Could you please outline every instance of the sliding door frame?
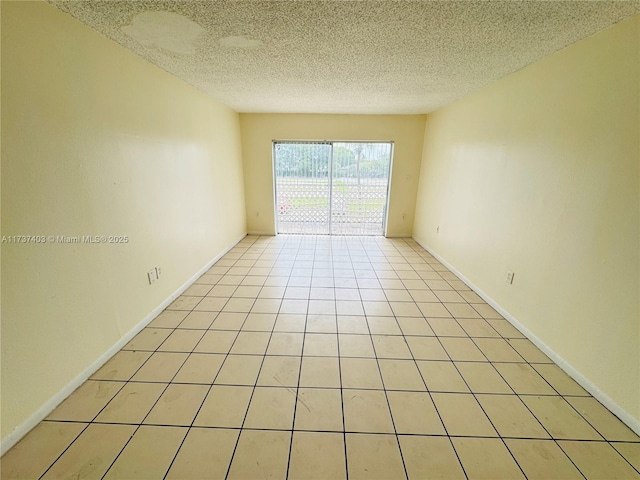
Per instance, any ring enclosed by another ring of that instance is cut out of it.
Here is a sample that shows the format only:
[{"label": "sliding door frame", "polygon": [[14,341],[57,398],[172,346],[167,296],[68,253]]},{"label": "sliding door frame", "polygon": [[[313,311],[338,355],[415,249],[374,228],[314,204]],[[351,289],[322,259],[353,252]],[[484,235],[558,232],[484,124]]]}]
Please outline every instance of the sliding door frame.
[{"label": "sliding door frame", "polygon": [[321,145],[329,145],[330,149],[328,167],[328,182],[329,186],[328,209],[328,231],[327,235],[332,235],[332,215],[333,193],[333,182],[334,144],[339,143],[345,143],[352,144],[356,143],[369,144],[386,144],[390,145],[389,162],[387,177],[386,197],[383,216],[382,235],[387,238],[390,197],[392,178],[395,142],[388,140],[293,140],[278,140],[274,139],[272,142],[272,164],[274,231],[278,235],[278,194],[277,177],[276,154],[276,146],[279,144],[298,144]]}]

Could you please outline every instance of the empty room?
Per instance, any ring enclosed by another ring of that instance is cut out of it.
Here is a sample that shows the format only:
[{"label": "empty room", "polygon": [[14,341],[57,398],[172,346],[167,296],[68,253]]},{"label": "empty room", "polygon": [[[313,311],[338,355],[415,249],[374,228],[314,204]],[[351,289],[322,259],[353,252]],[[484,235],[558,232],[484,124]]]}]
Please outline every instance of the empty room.
[{"label": "empty room", "polygon": [[135,1],[1,1],[1,227],[0,478],[5,479],[574,479],[640,479],[640,1]]}]

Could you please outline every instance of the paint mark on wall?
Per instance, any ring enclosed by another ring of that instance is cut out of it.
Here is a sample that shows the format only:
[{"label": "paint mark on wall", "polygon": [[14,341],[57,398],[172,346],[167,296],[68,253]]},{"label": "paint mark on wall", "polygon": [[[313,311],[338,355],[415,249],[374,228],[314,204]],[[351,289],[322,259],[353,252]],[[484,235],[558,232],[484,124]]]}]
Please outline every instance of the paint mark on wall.
[{"label": "paint mark on wall", "polygon": [[176,54],[195,54],[194,41],[205,31],[202,27],[185,16],[171,12],[155,11],[149,11],[136,15],[130,25],[121,28],[124,33],[147,47],[156,47]]}]

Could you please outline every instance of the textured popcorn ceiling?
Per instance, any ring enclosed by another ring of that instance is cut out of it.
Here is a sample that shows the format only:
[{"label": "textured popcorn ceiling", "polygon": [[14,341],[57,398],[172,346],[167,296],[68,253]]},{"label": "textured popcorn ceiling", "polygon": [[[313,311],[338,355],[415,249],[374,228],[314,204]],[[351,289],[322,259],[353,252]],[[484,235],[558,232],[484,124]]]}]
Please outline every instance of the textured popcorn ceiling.
[{"label": "textured popcorn ceiling", "polygon": [[239,112],[352,113],[392,114],[427,113],[640,11],[640,1],[243,1],[69,1],[49,0],[52,4],[149,61],[189,83]]}]

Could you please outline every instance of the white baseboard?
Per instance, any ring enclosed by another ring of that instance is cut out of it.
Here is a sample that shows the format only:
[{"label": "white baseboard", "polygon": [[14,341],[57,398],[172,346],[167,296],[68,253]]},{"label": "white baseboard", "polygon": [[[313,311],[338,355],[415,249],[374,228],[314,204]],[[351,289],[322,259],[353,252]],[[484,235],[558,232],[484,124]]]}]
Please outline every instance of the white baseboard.
[{"label": "white baseboard", "polygon": [[0,444],[0,456],[4,454],[45,418],[63,401],[119,351],[138,333],[154,319],[172,302],[180,295],[225,254],[247,235],[243,234],[227,248],[211,260],[203,267],[147,315],[136,325],[105,352],[79,374],[75,378],[49,399],[35,412],[26,420],[5,437]]},{"label": "white baseboard", "polygon": [[248,234],[246,235],[261,236],[275,236],[276,234],[272,232],[264,232],[254,231],[250,231],[246,233]]},{"label": "white baseboard", "polygon": [[410,234],[388,234],[384,236],[387,238],[412,238],[412,235]]},{"label": "white baseboard", "polygon": [[541,350],[566,373],[606,407],[633,431],[640,436],[640,421],[621,407],[605,393],[594,384],[584,375],[553,350],[488,295],[475,285],[458,270],[437,253],[428,247],[422,241],[415,237],[413,238],[417,243],[445,266],[478,294],[482,298]]}]

